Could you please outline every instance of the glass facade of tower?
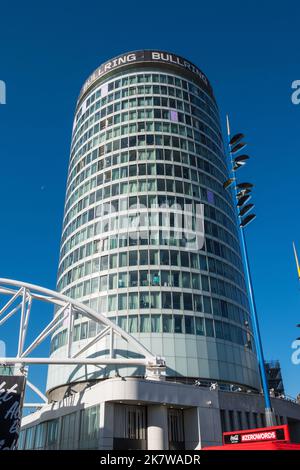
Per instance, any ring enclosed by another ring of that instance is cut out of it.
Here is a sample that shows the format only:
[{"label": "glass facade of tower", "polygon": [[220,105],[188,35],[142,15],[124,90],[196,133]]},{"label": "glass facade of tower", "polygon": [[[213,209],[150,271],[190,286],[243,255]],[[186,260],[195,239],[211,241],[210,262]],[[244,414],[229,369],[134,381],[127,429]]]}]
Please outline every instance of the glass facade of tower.
[{"label": "glass facade of tower", "polygon": [[[223,183],[228,177],[217,105],[206,77],[188,66],[189,62],[170,54],[155,52],[162,60],[144,60],[115,63],[87,82],[78,100],[73,128],[58,276],[58,291],[78,300],[107,316],[138,339],[154,353],[166,357],[167,375],[223,381],[259,388],[259,379],[251,329],[251,324],[233,200],[230,194],[223,189]],[[90,367],[88,372],[74,373],[74,367],[49,366],[48,389],[70,381],[104,376],[110,373]],[[187,224],[178,228],[177,215],[190,213],[190,232],[194,231],[198,207],[203,217],[204,238],[202,245],[189,244]],[[97,324],[77,318],[74,325],[73,346],[80,345],[97,334]],[[51,354],[59,355],[66,344],[66,330],[62,326],[51,339]],[[105,351],[105,344],[100,342],[93,352]],[[127,370],[123,374],[140,374],[139,369]]]}]

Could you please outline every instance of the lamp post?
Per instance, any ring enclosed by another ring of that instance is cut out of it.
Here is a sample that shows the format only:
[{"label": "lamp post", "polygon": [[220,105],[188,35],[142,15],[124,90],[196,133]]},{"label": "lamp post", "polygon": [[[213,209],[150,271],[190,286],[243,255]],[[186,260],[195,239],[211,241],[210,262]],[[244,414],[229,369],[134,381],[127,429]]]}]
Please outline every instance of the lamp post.
[{"label": "lamp post", "polygon": [[227,115],[227,131],[231,170],[230,178],[223,185],[225,189],[233,186],[234,195],[237,201],[236,207],[240,230],[240,236],[246,275],[253,325],[253,331],[263,391],[265,406],[265,416],[267,426],[271,426],[276,425],[275,416],[271,404],[268,385],[265,368],[265,364],[261,337],[254,293],[246,240],[244,230],[246,226],[257,217],[254,213],[248,214],[253,208],[255,204],[247,204],[251,197],[251,190],[253,186],[251,183],[238,183],[236,175],[237,170],[244,166],[249,158],[249,155],[240,155],[240,151],[248,144],[242,142],[244,135],[240,133],[231,137],[229,119]]}]

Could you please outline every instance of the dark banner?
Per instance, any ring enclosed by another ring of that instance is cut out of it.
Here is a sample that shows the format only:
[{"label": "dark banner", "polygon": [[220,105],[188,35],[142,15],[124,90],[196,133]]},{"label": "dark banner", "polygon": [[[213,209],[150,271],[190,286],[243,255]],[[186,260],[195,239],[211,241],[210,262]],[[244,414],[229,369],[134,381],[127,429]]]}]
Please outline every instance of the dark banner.
[{"label": "dark banner", "polygon": [[211,87],[206,76],[197,66],[178,55],[158,50],[142,50],[128,53],[116,57],[98,67],[86,81],[82,88],[80,95],[80,97],[94,81],[115,69],[128,64],[144,62],[171,64],[187,70],[195,75],[200,79],[210,92],[212,94]]},{"label": "dark banner", "polygon": [[0,375],[0,450],[12,450],[16,449],[19,435],[23,400],[25,384],[25,376],[8,376]]}]

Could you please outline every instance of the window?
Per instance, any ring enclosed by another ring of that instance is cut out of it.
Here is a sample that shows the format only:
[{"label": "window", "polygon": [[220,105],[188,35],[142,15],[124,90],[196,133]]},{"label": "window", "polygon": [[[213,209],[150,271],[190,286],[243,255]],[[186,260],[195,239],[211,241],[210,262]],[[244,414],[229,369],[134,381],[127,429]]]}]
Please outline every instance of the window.
[{"label": "window", "polygon": [[117,259],[118,255],[116,254],[112,254],[114,255],[110,255],[110,269],[118,268],[117,267]]},{"label": "window", "polygon": [[138,271],[133,271],[129,272],[129,287],[136,287],[138,284]]},{"label": "window", "polygon": [[173,320],[172,315],[163,315],[163,332],[166,333],[172,333],[173,331]]},{"label": "window", "polygon": [[18,442],[18,450],[24,450],[25,440],[26,430],[20,430]]},{"label": "window", "polygon": [[46,447],[44,447],[48,450],[53,450],[57,448],[58,446],[57,447],[58,441],[57,443],[58,437],[58,427],[59,421],[60,420],[56,419],[54,420],[48,421],[47,426],[47,434]]},{"label": "window", "polygon": [[209,297],[205,296],[203,296],[203,304],[204,312],[208,313],[212,313],[211,305],[211,301]]},{"label": "window", "polygon": [[86,339],[88,335],[87,336],[88,330],[88,322],[85,322],[81,324],[80,339],[83,340],[81,339]]},{"label": "window", "polygon": [[118,286],[117,278],[117,274],[110,274],[109,277],[109,289],[116,289]]},{"label": "window", "polygon": [[149,275],[148,271],[144,271],[144,270],[139,272],[140,279],[139,284],[141,286],[148,286],[149,284]]},{"label": "window", "polygon": [[169,265],[169,251],[165,250],[161,250],[160,253],[160,263],[163,265]]},{"label": "window", "polygon": [[31,428],[27,428],[26,431],[25,438],[24,449],[32,449],[34,448],[33,444],[34,440],[34,431],[37,429],[34,427],[29,427]]},{"label": "window", "polygon": [[183,317],[180,315],[174,315],[174,332],[177,333],[182,333],[182,323]]},{"label": "window", "polygon": [[141,315],[140,318],[140,332],[143,333],[149,333],[151,330],[150,319],[150,315]]},{"label": "window", "polygon": [[40,423],[36,428],[34,444],[34,449],[43,449],[45,448],[46,434],[47,427],[47,423]]},{"label": "window", "polygon": [[150,250],[150,264],[153,265],[158,265],[159,263],[159,252],[156,250]]},{"label": "window", "polygon": [[214,332],[213,321],[209,319],[206,318],[205,321],[206,331],[206,335],[209,337],[214,337]]},{"label": "window", "polygon": [[127,294],[119,294],[118,299],[118,306],[119,310],[126,310],[127,308]]},{"label": "window", "polygon": [[129,303],[128,307],[131,311],[132,310],[138,309],[138,293],[129,293]]},{"label": "window", "polygon": [[171,250],[173,251],[169,252],[171,253],[171,265],[174,266],[180,266],[179,259],[179,252]]},{"label": "window", "polygon": [[203,311],[202,306],[202,302],[201,295],[197,295],[195,294],[193,295],[194,305],[194,311],[197,312],[201,312]]},{"label": "window", "polygon": [[168,309],[172,308],[171,301],[171,293],[169,292],[162,292],[162,306],[163,310],[164,308]]},{"label": "window", "polygon": [[115,311],[117,308],[117,296],[115,295],[110,295],[108,298],[108,309],[109,313],[111,311]]},{"label": "window", "polygon": [[128,273],[126,272],[121,272],[123,273],[119,273],[119,277],[118,286],[120,288],[128,287]]},{"label": "window", "polygon": [[173,301],[173,309],[176,310],[180,310],[181,308],[181,294],[176,292],[174,292],[172,293]]},{"label": "window", "polygon": [[195,321],[196,335],[203,336],[205,334],[204,329],[204,319],[200,317],[195,317]]},{"label": "window", "polygon": [[129,265],[132,266],[136,266],[137,264],[137,251],[130,251],[129,254]]},{"label": "window", "polygon": [[95,406],[82,410],[80,414],[80,430],[79,449],[97,449],[98,447],[99,420],[100,414],[100,406]]},{"label": "window", "polygon": [[151,285],[154,286],[159,286],[160,284],[160,276],[159,271],[150,270],[150,275]]},{"label": "window", "polygon": [[119,327],[126,331],[127,331],[127,316],[119,316],[117,320],[117,323]]},{"label": "window", "polygon": [[178,271],[172,271],[171,274],[171,285],[175,287],[179,287],[179,276],[180,272]]},{"label": "window", "polygon": [[157,309],[161,308],[161,296],[159,292],[152,292],[150,293],[151,299],[151,308],[153,309]]},{"label": "window", "polygon": [[148,251],[146,250],[141,250],[140,253],[140,265],[148,265]]},{"label": "window", "polygon": [[195,333],[194,324],[194,317],[192,316],[185,316],[185,333],[188,334],[193,334]]},{"label": "window", "polygon": [[115,428],[117,433],[116,437],[128,439],[141,440],[146,440],[146,408],[141,406],[134,406],[122,405],[122,410],[118,410],[117,416],[119,416],[120,422],[116,424]]},{"label": "window", "polygon": [[216,337],[220,339],[224,339],[223,326],[221,321],[217,321],[216,319],[215,323],[215,327]]},{"label": "window", "polygon": [[193,298],[192,300],[192,295],[185,293],[183,294],[184,304],[184,309],[187,310],[193,310],[193,306],[192,304]]},{"label": "window", "polygon": [[189,259],[188,252],[184,251],[182,251],[180,252],[181,260],[181,266],[184,267],[189,267]]},{"label": "window", "polygon": [[127,254],[128,256],[127,252],[123,252],[125,253],[119,253],[119,267],[127,267],[128,262],[127,261]]},{"label": "window", "polygon": [[151,331],[155,333],[160,333],[162,330],[161,319],[161,315],[151,315]]},{"label": "window", "polygon": [[140,295],[140,308],[142,309],[151,307],[150,306],[149,297],[149,293],[145,292],[141,292]]},{"label": "window", "polygon": [[131,333],[136,333],[138,330],[138,316],[136,315],[130,315],[128,318],[128,332]]},{"label": "window", "polygon": [[100,279],[100,291],[102,291],[102,292],[107,290],[108,284],[108,276],[101,276]]},{"label": "window", "polygon": [[101,271],[109,269],[108,268],[108,256],[102,256],[101,259],[100,265],[100,269]]},{"label": "window", "polygon": [[[183,411],[178,409],[168,409],[168,435],[169,443],[179,443],[184,442],[184,424]],[[172,446],[169,447],[172,448]]]},{"label": "window", "polygon": [[200,288],[200,275],[198,274],[194,274],[193,272],[192,277],[192,286],[194,290],[199,290]]},{"label": "window", "polygon": [[188,272],[184,272],[183,270],[182,275],[182,287],[185,288],[189,288],[191,287],[190,282],[190,273]]}]

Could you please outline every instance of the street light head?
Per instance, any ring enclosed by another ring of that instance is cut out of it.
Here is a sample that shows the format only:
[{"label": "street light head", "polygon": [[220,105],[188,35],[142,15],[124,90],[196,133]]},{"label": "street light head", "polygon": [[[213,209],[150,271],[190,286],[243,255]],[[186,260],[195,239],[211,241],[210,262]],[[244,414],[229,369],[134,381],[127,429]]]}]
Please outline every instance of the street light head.
[{"label": "street light head", "polygon": [[241,183],[237,184],[237,188],[242,189],[249,189],[253,188],[253,184],[252,183],[244,182],[246,183]]},{"label": "street light head", "polygon": [[250,214],[247,216],[241,221],[240,226],[242,228],[244,228],[256,218],[256,215],[254,214]]},{"label": "street light head", "polygon": [[249,199],[250,201],[251,196],[249,193],[248,195],[242,196],[242,197],[238,199],[237,207],[242,207]]},{"label": "street light head", "polygon": [[240,133],[238,133],[234,135],[231,139],[229,143],[230,146],[236,145],[239,141],[245,137],[244,134]]},{"label": "street light head", "polygon": [[242,208],[239,213],[239,216],[242,217],[246,215],[249,211],[253,209],[254,205],[255,204],[248,204]]},{"label": "street light head", "polygon": [[235,156],[234,163],[240,165],[245,165],[246,163],[246,159],[247,161],[250,157],[248,155],[244,154],[241,155],[236,157]]},{"label": "street light head", "polygon": [[242,142],[239,143],[230,150],[231,154],[234,154],[243,149],[247,144]]},{"label": "street light head", "polygon": [[236,171],[244,165],[242,164],[235,164],[233,167],[233,171]]},{"label": "street light head", "polygon": [[229,178],[228,180],[224,182],[223,187],[225,189],[226,189],[232,185],[235,180],[234,178]]},{"label": "street light head", "polygon": [[251,193],[251,190],[249,189],[245,189],[240,191],[236,194],[237,199],[239,199],[244,196]]}]

